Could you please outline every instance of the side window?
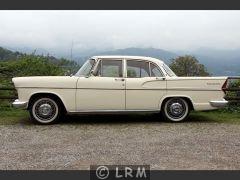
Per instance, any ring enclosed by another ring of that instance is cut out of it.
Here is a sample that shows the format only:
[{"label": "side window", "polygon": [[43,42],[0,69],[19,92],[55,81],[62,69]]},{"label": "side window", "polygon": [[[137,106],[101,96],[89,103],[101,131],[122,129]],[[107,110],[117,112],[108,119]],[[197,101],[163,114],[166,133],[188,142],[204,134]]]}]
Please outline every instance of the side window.
[{"label": "side window", "polygon": [[161,72],[157,66],[151,63],[150,64],[151,77],[162,77],[163,76]]},{"label": "side window", "polygon": [[106,77],[122,77],[122,60],[100,60],[99,65],[98,63],[97,76]]},{"label": "side window", "polygon": [[127,61],[127,77],[130,78],[134,78],[149,77],[150,75],[149,69],[149,65],[148,62],[144,61],[128,60]]}]

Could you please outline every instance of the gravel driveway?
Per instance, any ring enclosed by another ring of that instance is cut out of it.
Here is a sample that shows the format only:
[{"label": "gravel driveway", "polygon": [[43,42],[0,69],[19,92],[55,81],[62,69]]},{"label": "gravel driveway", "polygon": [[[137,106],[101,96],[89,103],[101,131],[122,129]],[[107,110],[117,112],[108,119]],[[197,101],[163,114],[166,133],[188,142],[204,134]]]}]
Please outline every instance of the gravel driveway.
[{"label": "gravel driveway", "polygon": [[170,123],[162,122],[154,115],[101,115],[89,116],[84,115],[80,116],[67,117],[65,121],[55,125],[44,126],[31,124],[26,120],[21,120],[17,125],[0,125],[0,169],[89,169],[90,164],[150,164],[152,169],[240,169],[240,123],[233,124],[229,123],[218,123],[206,121],[196,121],[192,120],[182,123]]}]

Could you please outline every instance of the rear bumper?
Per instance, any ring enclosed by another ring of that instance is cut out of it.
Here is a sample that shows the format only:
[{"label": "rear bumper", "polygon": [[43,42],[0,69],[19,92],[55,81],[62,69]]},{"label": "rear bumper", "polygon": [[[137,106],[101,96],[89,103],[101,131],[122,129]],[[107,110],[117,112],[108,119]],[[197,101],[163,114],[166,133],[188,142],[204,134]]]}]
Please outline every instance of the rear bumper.
[{"label": "rear bumper", "polygon": [[21,100],[17,99],[11,104],[15,107],[18,108],[23,108],[23,109],[27,108],[27,106],[28,102],[24,101],[19,101]]},{"label": "rear bumper", "polygon": [[213,107],[220,108],[225,107],[228,103],[228,101],[224,100],[220,100],[222,101],[210,101],[210,105]]}]

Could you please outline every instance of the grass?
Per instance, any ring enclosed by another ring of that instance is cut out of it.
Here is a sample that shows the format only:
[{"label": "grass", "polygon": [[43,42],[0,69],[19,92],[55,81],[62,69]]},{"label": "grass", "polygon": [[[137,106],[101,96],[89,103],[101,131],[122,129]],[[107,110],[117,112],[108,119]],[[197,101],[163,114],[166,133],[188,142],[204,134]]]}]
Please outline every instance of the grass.
[{"label": "grass", "polygon": [[[209,122],[228,123],[240,123],[240,113],[238,112],[229,112],[218,110],[214,110],[216,111],[200,112],[192,112],[189,117],[188,122]],[[21,122],[28,122],[29,116],[27,111],[25,110],[18,109],[9,107],[1,107],[0,105],[0,125],[10,125],[17,124]],[[132,118],[129,118],[129,120],[130,122]]]},{"label": "grass", "polygon": [[215,111],[199,112],[192,112],[189,117],[190,121],[196,121],[211,122],[228,123],[240,123],[240,113],[238,112],[229,112],[218,110],[213,110]]},{"label": "grass", "polygon": [[18,109],[7,107],[3,107],[5,108],[0,107],[0,125],[11,125],[19,123],[20,121],[28,119],[28,112],[25,110]]}]

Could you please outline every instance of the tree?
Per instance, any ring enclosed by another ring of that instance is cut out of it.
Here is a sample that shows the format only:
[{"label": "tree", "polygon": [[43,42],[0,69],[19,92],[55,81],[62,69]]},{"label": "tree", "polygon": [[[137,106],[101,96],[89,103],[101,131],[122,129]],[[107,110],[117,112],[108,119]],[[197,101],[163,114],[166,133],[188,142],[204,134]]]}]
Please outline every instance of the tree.
[{"label": "tree", "polygon": [[[67,60],[65,59],[61,59],[59,60],[53,57],[46,56],[40,55],[35,55],[34,53],[29,55],[23,54],[16,59],[12,59],[10,60],[6,59],[2,60],[0,55],[0,87],[13,87],[12,80],[11,82],[12,77],[27,76],[52,76],[65,75],[67,71],[68,72],[72,73],[77,71],[79,67],[79,66],[76,62]],[[0,91],[0,96],[6,96],[13,95],[11,91]],[[0,103],[0,108],[3,103],[2,99]],[[8,100],[5,100],[6,104],[9,104]],[[1,54],[1,50],[0,48],[0,52]]]},{"label": "tree", "polygon": [[56,64],[58,66],[62,67],[62,68],[66,73],[67,71],[69,75],[73,73],[75,73],[80,69],[80,65],[76,62],[71,60],[72,61],[62,58],[58,60],[53,63]]},{"label": "tree", "polygon": [[172,59],[172,63],[169,65],[172,70],[179,76],[210,76],[210,75],[207,71],[204,65],[199,63],[199,61],[193,56],[187,55],[185,56],[180,56],[174,59]]},{"label": "tree", "polygon": [[22,76],[40,76],[63,75],[64,73],[63,69],[49,61],[46,57],[40,56],[29,55],[25,55],[20,58],[21,59],[10,61],[12,60],[1,62],[0,65],[0,74],[3,76],[11,77]]}]

